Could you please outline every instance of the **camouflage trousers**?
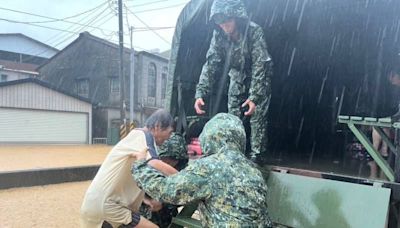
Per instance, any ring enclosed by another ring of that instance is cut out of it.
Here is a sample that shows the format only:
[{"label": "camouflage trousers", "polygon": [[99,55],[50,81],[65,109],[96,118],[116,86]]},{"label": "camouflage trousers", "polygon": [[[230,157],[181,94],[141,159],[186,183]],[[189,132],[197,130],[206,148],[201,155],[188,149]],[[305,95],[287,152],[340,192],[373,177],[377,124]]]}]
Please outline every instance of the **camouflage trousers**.
[{"label": "camouflage trousers", "polygon": [[[267,136],[266,132],[267,124],[267,114],[268,110],[269,96],[266,96],[264,100],[260,103],[256,105],[256,110],[250,118],[250,141],[251,149],[250,156],[255,157],[261,154],[267,154]],[[243,120],[248,117],[244,116],[244,112],[248,110],[248,107],[240,108],[247,98],[247,94],[229,94],[228,99],[228,111],[229,113],[237,116]]]},{"label": "camouflage trousers", "polygon": [[152,212],[149,206],[148,206],[143,203],[142,204],[139,211],[141,215],[152,222],[157,225],[161,228],[168,228],[171,222],[173,217],[175,217],[178,213],[177,206],[169,204],[163,204],[163,206],[161,210],[157,212]]}]

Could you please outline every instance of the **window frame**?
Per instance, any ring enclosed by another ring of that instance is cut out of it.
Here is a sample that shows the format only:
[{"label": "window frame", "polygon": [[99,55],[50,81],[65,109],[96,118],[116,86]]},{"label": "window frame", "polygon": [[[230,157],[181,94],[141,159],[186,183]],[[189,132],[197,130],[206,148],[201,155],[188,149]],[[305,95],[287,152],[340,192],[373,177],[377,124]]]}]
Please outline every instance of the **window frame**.
[{"label": "window frame", "polygon": [[8,80],[8,75],[6,74],[2,74],[1,73],[0,82],[7,82]]},{"label": "window frame", "polygon": [[110,93],[117,94],[119,94],[121,90],[120,85],[120,81],[119,77],[109,77],[109,88]]},{"label": "window frame", "polygon": [[167,79],[168,75],[168,69],[167,67],[163,67],[161,77],[161,99],[166,99],[167,82],[168,78]]},{"label": "window frame", "polygon": [[154,62],[150,62],[148,66],[148,76],[147,89],[148,89],[147,93],[148,97],[151,97],[156,98],[157,94],[157,68],[155,63]]},{"label": "window frame", "polygon": [[[89,79],[87,78],[80,78],[76,79],[76,92],[79,96],[86,97],[86,99],[89,95],[90,88]],[[86,89],[82,90],[84,83],[86,83],[86,87],[87,87]],[[87,91],[84,91],[85,90]]]}]

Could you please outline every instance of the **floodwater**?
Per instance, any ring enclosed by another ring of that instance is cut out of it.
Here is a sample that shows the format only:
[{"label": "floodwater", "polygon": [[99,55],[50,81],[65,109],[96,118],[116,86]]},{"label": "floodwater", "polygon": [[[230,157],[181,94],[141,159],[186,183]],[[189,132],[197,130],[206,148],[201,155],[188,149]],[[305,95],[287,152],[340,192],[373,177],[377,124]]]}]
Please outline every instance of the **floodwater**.
[{"label": "floodwater", "polygon": [[53,185],[40,186],[23,188],[16,188],[4,190],[0,190],[0,200],[1,204],[0,211],[0,227],[4,228],[49,227],[57,228],[58,227],[79,227],[79,210],[85,193],[91,181],[81,182],[65,183]]}]

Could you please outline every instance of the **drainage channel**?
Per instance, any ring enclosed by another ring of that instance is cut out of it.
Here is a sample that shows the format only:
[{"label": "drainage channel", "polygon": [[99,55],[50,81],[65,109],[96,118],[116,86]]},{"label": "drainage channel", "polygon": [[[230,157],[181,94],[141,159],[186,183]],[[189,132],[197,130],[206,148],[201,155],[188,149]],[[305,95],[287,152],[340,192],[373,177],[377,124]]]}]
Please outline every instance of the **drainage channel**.
[{"label": "drainage channel", "polygon": [[89,180],[93,179],[99,168],[99,165],[92,166],[82,166],[72,167],[54,168],[42,169],[28,170],[14,171],[0,172],[0,189],[4,189],[22,187],[27,187],[43,185],[55,184],[69,182],[73,182]]}]

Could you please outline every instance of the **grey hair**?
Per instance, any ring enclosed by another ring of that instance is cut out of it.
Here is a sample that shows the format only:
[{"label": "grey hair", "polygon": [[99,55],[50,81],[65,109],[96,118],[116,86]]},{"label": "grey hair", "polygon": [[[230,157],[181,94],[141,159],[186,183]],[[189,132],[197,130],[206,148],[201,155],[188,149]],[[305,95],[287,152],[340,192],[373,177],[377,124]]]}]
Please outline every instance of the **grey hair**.
[{"label": "grey hair", "polygon": [[145,125],[148,129],[153,129],[157,126],[158,126],[162,129],[166,129],[173,126],[174,121],[170,113],[162,109],[160,109],[156,111],[146,120]]}]

